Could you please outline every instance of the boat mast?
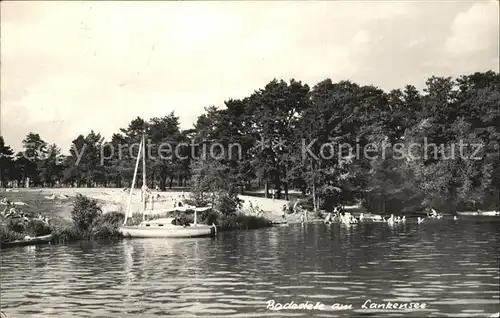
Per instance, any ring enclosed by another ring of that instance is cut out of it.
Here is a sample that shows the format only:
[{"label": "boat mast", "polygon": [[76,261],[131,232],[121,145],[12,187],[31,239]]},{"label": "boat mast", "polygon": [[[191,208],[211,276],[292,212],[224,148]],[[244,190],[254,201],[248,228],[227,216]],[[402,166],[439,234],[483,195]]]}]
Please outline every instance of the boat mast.
[{"label": "boat mast", "polygon": [[126,212],[124,220],[124,225],[126,225],[127,220],[130,213],[130,210],[133,192],[134,187],[138,170],[139,163],[141,155],[141,151],[143,147],[143,141],[142,139],[139,148],[137,159],[136,161],[134,173],[132,183],[130,187],[129,198]]},{"label": "boat mast", "polygon": [[145,140],[145,135],[146,131],[144,129],[142,139],[143,146],[142,151],[143,166],[142,168],[143,186],[143,192],[142,196],[143,200],[143,221],[145,220],[146,204],[147,204],[146,193],[146,159]]}]

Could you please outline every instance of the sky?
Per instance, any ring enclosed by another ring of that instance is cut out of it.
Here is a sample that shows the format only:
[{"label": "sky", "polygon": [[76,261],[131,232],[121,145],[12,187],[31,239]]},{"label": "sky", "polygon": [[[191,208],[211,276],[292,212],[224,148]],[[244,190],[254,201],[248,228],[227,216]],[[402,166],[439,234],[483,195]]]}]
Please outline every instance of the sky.
[{"label": "sky", "polygon": [[138,116],[146,119],[163,116],[173,111],[179,116],[182,128],[190,128],[208,105],[222,106],[225,99],[246,97],[275,78],[287,80],[294,78],[312,86],[328,77],[334,81],[349,80],[365,85],[375,85],[387,91],[411,84],[421,89],[430,76],[457,76],[478,71],[499,70],[499,0],[479,0],[475,1],[322,1],[316,1],[152,2],[123,2],[1,1],[1,132],[7,144],[20,152],[23,138],[30,132],[38,133],[46,142],[55,143],[65,152],[69,150],[72,140],[93,130],[108,138]]}]

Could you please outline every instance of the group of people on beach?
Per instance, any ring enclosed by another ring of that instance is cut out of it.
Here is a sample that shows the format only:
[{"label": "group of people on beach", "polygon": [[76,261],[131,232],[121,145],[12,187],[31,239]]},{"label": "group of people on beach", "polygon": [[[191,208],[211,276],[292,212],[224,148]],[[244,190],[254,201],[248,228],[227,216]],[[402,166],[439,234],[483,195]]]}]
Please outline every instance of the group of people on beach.
[{"label": "group of people on beach", "polygon": [[432,218],[440,218],[443,216],[439,214],[438,214],[436,210],[432,208],[430,208],[430,209],[427,213],[427,217]]},{"label": "group of people on beach", "polygon": [[[35,218],[33,214],[23,212],[21,209],[19,209],[12,205],[12,204],[7,198],[3,198],[0,202],[1,204],[5,206],[5,207],[0,213],[0,214],[3,218],[18,219],[22,219],[26,221],[28,221]],[[37,219],[47,224],[48,225],[50,225],[50,218],[47,216],[42,216],[40,213],[36,218]]]},{"label": "group of people on beach", "polygon": [[[347,212],[345,212],[343,206],[339,205],[334,207],[333,212],[334,213],[328,213],[325,218],[324,221],[325,224],[330,224],[334,222],[334,220],[338,220],[344,223],[357,223],[358,221],[351,213]],[[362,215],[359,217],[362,218]]]},{"label": "group of people on beach", "polygon": [[185,196],[183,191],[181,194],[177,196],[178,197],[173,200],[173,206],[174,208],[179,207],[183,207],[183,201],[185,200]]},{"label": "group of people on beach", "polygon": [[258,205],[256,202],[255,206],[254,206],[252,201],[249,201],[249,207],[250,213],[253,213],[257,215],[258,216],[262,215],[264,212]]},{"label": "group of people on beach", "polygon": [[[157,192],[159,191],[159,187],[157,185],[156,190],[157,193],[153,193],[153,191],[146,186],[148,185],[143,185],[141,188],[141,202],[150,202],[151,204],[151,210],[152,208],[153,210],[155,201],[164,201],[166,198],[161,195],[161,194]],[[183,190],[182,193],[178,195],[177,196],[177,197],[170,196],[167,198],[173,202],[173,207],[175,208],[184,206],[184,202],[186,198],[186,197]],[[125,188],[124,191],[130,190],[130,188]]]},{"label": "group of people on beach", "polygon": [[300,215],[300,219],[302,223],[303,223],[308,220],[309,216],[308,211],[304,209],[302,209],[299,205],[299,201],[297,200],[294,204],[292,208],[290,208],[288,204],[284,204],[282,207],[282,218],[286,223],[286,215],[289,214],[296,214],[301,213]]}]

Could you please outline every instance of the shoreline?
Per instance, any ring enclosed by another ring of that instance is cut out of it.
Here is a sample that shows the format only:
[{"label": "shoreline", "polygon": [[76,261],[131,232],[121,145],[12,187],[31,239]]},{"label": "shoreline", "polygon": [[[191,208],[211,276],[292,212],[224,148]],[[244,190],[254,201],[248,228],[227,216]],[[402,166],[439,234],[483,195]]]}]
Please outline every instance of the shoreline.
[{"label": "shoreline", "polygon": [[[129,191],[124,191],[123,188],[18,188],[16,192],[11,191],[7,193],[14,196],[24,192],[39,193],[46,197],[52,194],[59,195],[67,195],[69,200],[74,199],[78,193],[90,198],[95,199],[100,203],[103,213],[116,212],[124,212],[127,206],[128,202]],[[269,218],[272,221],[281,221],[282,211],[282,206],[293,201],[290,200],[276,199],[247,195],[237,195],[243,202],[240,210],[245,213],[250,207],[250,202],[254,208],[260,208],[264,212],[261,216]],[[172,189],[172,191],[152,191],[153,194],[159,194],[164,200],[153,202],[154,209],[168,209],[173,207],[175,201],[183,196],[188,196],[190,192],[177,189]],[[132,213],[141,212],[140,189],[134,189],[132,197],[131,208]],[[287,218],[300,219],[300,215],[287,214]],[[152,206],[148,201],[147,210]],[[309,211],[309,216],[312,217],[313,212]],[[57,199],[53,202],[60,202]],[[68,217],[69,213],[64,213]],[[255,215],[246,213],[246,215]]]},{"label": "shoreline", "polygon": [[[118,221],[117,218],[122,219],[128,203],[129,192],[119,188],[34,188],[29,189],[14,189],[14,191],[1,191],[0,195],[11,202],[22,203],[22,207],[18,210],[19,216],[15,217],[3,216],[2,229],[2,249],[7,248],[11,245],[31,245],[68,243],[72,241],[95,240],[118,238],[123,238],[118,229],[122,221]],[[282,213],[279,208],[287,201],[245,196],[239,196],[243,201],[242,208],[233,215],[220,215],[216,216],[220,231],[252,229],[271,227],[276,220],[281,221]],[[190,192],[180,191],[152,191],[153,195],[159,195],[161,199],[154,202],[154,209],[172,209],[176,201],[188,196]],[[46,223],[46,226],[51,228],[50,234],[53,238],[49,241],[38,241],[38,234],[30,234],[29,229],[38,214],[48,217],[55,222]],[[77,205],[81,206],[78,211],[89,211],[89,215],[94,215],[88,223],[92,231],[88,232],[87,227],[81,229],[72,214]],[[140,189],[134,189],[131,202],[131,214],[142,212],[142,205],[140,201]],[[261,208],[264,213],[245,213],[250,203]],[[89,203],[81,205],[76,199],[80,195]],[[9,225],[12,221],[24,230],[17,230]],[[99,234],[104,230],[104,234],[95,237],[91,234],[95,229]],[[95,209],[101,209],[97,214],[93,214],[92,210],[99,211]],[[148,202],[147,209],[151,208],[151,203]],[[287,222],[294,223],[288,217]]]}]

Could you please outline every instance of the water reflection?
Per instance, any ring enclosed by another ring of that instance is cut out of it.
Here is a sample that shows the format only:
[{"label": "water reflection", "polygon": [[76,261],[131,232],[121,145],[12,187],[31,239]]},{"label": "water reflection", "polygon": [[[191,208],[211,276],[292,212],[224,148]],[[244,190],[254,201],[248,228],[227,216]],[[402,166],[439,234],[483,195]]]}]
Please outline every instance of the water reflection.
[{"label": "water reflection", "polygon": [[[1,291],[2,307],[9,317],[52,317],[57,316],[88,317],[176,316],[181,317],[273,317],[310,316],[330,317],[366,315],[385,316],[407,316],[409,312],[391,311],[366,311],[359,308],[368,299],[377,302],[426,302],[427,309],[411,315],[428,316],[486,315],[499,311],[498,270],[499,239],[498,224],[478,223],[444,223],[431,224],[406,224],[390,227],[385,224],[359,224],[352,226],[314,224],[292,225],[288,227],[220,234],[218,239],[170,240],[155,239],[129,240],[113,243],[95,243],[10,249],[1,252]],[[272,299],[279,302],[323,302],[329,309],[320,312],[298,311],[273,312],[266,309],[266,301]],[[330,306],[335,302],[353,304],[353,310],[335,312]]]}]

